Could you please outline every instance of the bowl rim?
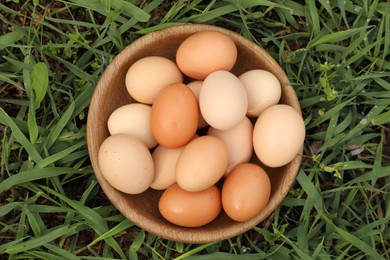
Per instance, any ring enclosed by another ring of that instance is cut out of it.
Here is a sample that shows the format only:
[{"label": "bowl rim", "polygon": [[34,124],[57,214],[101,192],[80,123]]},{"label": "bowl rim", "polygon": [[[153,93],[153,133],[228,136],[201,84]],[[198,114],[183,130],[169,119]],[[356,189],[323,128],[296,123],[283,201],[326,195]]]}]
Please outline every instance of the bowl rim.
[{"label": "bowl rim", "polygon": [[134,48],[139,48],[139,46],[149,41],[157,41],[162,38],[170,37],[178,32],[193,34],[200,31],[211,30],[222,32],[235,40],[239,40],[243,42],[251,49],[257,52],[262,56],[270,59],[272,67],[279,72],[279,79],[285,83],[282,91],[294,94],[289,96],[291,102],[290,106],[294,108],[302,115],[301,108],[294,89],[289,83],[288,77],[276,61],[260,46],[250,40],[239,34],[224,28],[213,25],[197,24],[181,24],[158,30],[142,36],[131,43],[120,52],[116,56],[103,73],[97,84],[91,99],[87,120],[87,144],[92,167],[100,185],[103,191],[114,206],[127,218],[137,226],[155,235],[169,240],[197,244],[220,241],[226,239],[239,235],[258,225],[263,221],[267,221],[270,216],[272,216],[275,210],[280,204],[291,188],[294,184],[300,167],[303,151],[303,144],[297,156],[287,165],[289,174],[282,186],[281,193],[274,195],[277,197],[269,202],[266,208],[269,214],[256,217],[248,221],[242,222],[227,230],[216,232],[206,232],[201,233],[197,232],[192,236],[188,235],[192,231],[175,232],[173,233],[166,229],[159,228],[160,224],[142,217],[137,210],[130,213],[124,209],[125,205],[113,199],[110,194],[113,188],[107,183],[99,169],[97,158],[97,151],[101,144],[97,145],[94,141],[94,125],[91,123],[97,115],[93,108],[97,106],[99,95],[103,92],[106,85],[115,75],[114,70],[119,66],[125,64],[130,54],[134,52]]}]

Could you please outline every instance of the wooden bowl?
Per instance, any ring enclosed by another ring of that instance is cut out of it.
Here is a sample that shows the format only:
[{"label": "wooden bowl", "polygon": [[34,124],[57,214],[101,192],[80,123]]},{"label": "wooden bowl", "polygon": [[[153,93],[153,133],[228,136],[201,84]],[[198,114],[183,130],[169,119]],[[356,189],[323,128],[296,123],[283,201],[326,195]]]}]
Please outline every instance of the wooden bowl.
[{"label": "wooden bowl", "polygon": [[134,62],[146,56],[157,55],[166,57],[174,61],[177,48],[184,39],[197,32],[207,30],[214,30],[224,33],[233,39],[238,49],[238,60],[232,72],[238,76],[244,72],[253,69],[262,69],[272,72],[279,80],[282,86],[282,96],[280,102],[291,106],[301,113],[300,106],[294,90],[289,84],[289,80],[281,68],[266,51],[249,40],[235,33],[225,29],[208,25],[197,25],[184,25],[172,27],[148,34],[135,41],[123,50],[107,68],[99,81],[92,97],[88,115],[87,136],[90,159],[97,178],[103,190],[112,203],[122,214],[139,227],[149,232],[166,239],[188,243],[204,243],[223,240],[239,235],[257,225],[271,215],[289,191],[295,180],[301,162],[302,148],[299,154],[291,163],[279,168],[268,168],[263,166],[254,155],[251,161],[260,165],[268,172],[272,186],[270,201],[264,210],[251,220],[244,222],[237,222],[232,220],[223,212],[212,222],[204,226],[196,228],[185,228],[170,223],[161,216],[158,209],[158,201],[162,192],[150,189],[141,194],[135,195],[125,194],[115,189],[105,180],[98,166],[98,151],[101,144],[109,135],[107,124],[108,117],[118,107],[135,101],[129,95],[125,86],[125,76],[128,69]]}]

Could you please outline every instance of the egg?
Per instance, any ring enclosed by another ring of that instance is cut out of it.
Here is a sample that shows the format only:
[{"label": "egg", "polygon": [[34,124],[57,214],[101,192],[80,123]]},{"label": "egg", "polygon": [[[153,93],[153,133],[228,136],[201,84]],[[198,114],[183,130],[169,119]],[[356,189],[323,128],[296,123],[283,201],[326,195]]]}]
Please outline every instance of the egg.
[{"label": "egg", "polygon": [[263,110],[272,105],[276,105],[279,101],[281,96],[281,86],[276,76],[270,72],[263,70],[257,69],[248,71],[239,76],[240,81],[242,82],[247,94],[248,98],[248,110],[247,115],[251,117],[258,117]]},{"label": "egg", "polygon": [[207,135],[205,136],[201,136],[188,143],[184,148],[178,159],[176,167],[176,180],[179,186],[186,191],[197,192],[208,188],[218,182],[224,174],[228,165],[228,154],[226,146],[221,140],[216,137]]},{"label": "egg", "polygon": [[[203,81],[193,81],[187,84],[187,85],[192,91],[197,99],[198,103],[199,101],[199,95],[200,91]],[[198,125],[198,129],[204,128],[204,127],[208,126],[207,122],[206,122],[201,113],[199,108],[199,116]]]},{"label": "egg", "polygon": [[166,86],[175,83],[179,83],[183,82],[183,75],[174,62],[164,57],[156,56],[149,56],[140,59],[131,65],[126,74],[125,80],[126,88],[131,97],[133,97],[136,101],[147,104],[152,104],[158,93]]},{"label": "egg", "polygon": [[210,127],[207,134],[218,138],[224,142],[227,148],[228,154],[228,166],[225,173],[225,177],[236,165],[243,163],[249,162],[250,159],[253,153],[253,146],[252,142],[253,126],[251,122],[248,117],[244,117],[244,118],[238,125],[231,129],[227,130],[220,130]]},{"label": "egg", "polygon": [[246,115],[248,106],[248,101],[245,89],[240,80],[233,74],[227,71],[220,70],[212,73],[204,80],[199,96],[199,104],[200,110],[204,118],[209,125],[217,129],[223,130],[227,130],[232,128],[240,123]]},{"label": "egg", "polygon": [[251,163],[244,163],[235,167],[225,180],[222,187],[222,205],[225,212],[231,219],[238,221],[247,221],[259,214],[266,206],[269,200],[271,192],[271,182],[266,172],[258,165]]},{"label": "egg", "polygon": [[228,71],[232,69],[237,59],[237,48],[233,40],[223,33],[216,31],[202,31],[204,32],[199,32],[192,35],[183,41],[179,46],[176,53],[176,62],[180,70],[186,75],[194,79],[201,80],[205,79],[208,75],[217,70],[224,70]]},{"label": "egg", "polygon": [[187,143],[193,137],[197,130],[198,124],[198,104],[196,98],[193,93],[185,84],[177,83],[178,84],[173,84],[166,87],[158,94],[152,106],[150,120],[152,134],[159,144],[169,148],[177,148]]},{"label": "egg", "polygon": [[189,192],[182,189],[176,183],[166,189],[160,198],[158,205],[161,215],[170,222],[177,225],[187,227],[199,227],[208,224],[218,216],[222,208],[220,190],[215,185],[208,188],[208,189],[197,192]]},{"label": "egg", "polygon": [[99,149],[98,154],[98,164],[102,174],[104,177],[113,187],[122,192],[130,194],[138,194],[143,192],[148,189],[154,178],[154,168],[152,156],[145,144],[134,136],[126,134],[116,134],[110,136],[104,140]]},{"label": "egg", "polygon": [[255,153],[262,163],[270,167],[280,167],[292,161],[299,153],[304,141],[305,135],[305,127],[304,122],[300,114],[293,107],[283,104],[278,104],[265,109],[260,115],[256,121],[253,133],[253,144]]},{"label": "egg", "polygon": [[179,157],[181,153],[184,148],[183,146],[178,148],[172,149],[160,145],[153,151],[152,156],[155,170],[154,179],[150,186],[152,188],[158,190],[162,190],[166,189],[170,186],[176,182],[176,164]]},{"label": "egg", "polygon": [[118,133],[131,134],[135,136],[141,140],[149,149],[155,147],[157,144],[157,142],[153,136],[150,125],[150,119],[151,107],[147,105],[138,103],[132,103],[120,107],[115,110],[110,116],[107,123],[109,131],[111,135],[118,134]]}]

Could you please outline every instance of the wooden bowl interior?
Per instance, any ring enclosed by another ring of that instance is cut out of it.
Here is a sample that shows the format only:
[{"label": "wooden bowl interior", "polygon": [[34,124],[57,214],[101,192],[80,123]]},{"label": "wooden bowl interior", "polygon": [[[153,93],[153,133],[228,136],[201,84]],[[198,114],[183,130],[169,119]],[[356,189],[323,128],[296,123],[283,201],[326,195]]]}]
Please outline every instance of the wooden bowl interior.
[{"label": "wooden bowl interior", "polygon": [[119,106],[134,102],[126,90],[125,83],[125,76],[128,69],[133,63],[143,57],[154,55],[166,57],[174,61],[176,50],[181,42],[190,35],[202,30],[215,30],[225,33],[235,41],[238,49],[238,60],[232,71],[237,76],[246,71],[253,69],[265,69],[276,75],[282,86],[282,97],[280,103],[288,104],[300,112],[300,107],[294,90],[288,83],[288,78],[279,66],[263,49],[252,42],[235,33],[218,27],[206,25],[184,25],[161,30],[147,35],[135,41],[120,53],[108,67],[99,81],[92,98],[88,115],[87,138],[91,162],[98,180],[104,192],[116,208],[133,223],[147,231],[167,239],[189,243],[203,243],[223,240],[240,234],[257,225],[271,215],[293,185],[301,160],[302,151],[292,162],[285,166],[278,168],[273,168],[264,167],[254,155],[251,161],[260,165],[265,168],[269,175],[272,185],[272,192],[270,200],[266,208],[254,218],[245,222],[237,222],[232,220],[222,212],[215,220],[207,225],[197,228],[185,228],[170,223],[161,216],[158,210],[158,200],[162,192],[150,189],[141,194],[135,195],[125,194],[113,188],[102,175],[97,162],[99,146],[109,135],[107,124],[108,117]]}]

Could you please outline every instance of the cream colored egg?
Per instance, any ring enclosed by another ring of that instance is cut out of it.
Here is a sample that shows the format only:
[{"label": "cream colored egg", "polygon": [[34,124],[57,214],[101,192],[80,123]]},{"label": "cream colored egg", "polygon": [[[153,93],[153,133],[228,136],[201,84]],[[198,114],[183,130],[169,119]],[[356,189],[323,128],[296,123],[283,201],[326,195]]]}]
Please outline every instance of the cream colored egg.
[{"label": "cream colored egg", "polygon": [[248,71],[239,76],[239,78],[243,84],[247,93],[248,99],[248,110],[247,115],[251,117],[255,117],[259,116],[261,112],[268,107],[272,105],[276,105],[279,101],[281,96],[281,87],[279,81],[275,75],[265,70],[256,69]]},{"label": "cream colored egg", "polygon": [[125,80],[127,90],[129,93],[136,101],[147,104],[152,104],[157,95],[165,86],[176,83],[181,83],[183,79],[182,73],[174,62],[164,57],[156,56],[149,56],[141,59],[132,64],[127,72]]},{"label": "cream colored egg", "polygon": [[115,134],[117,135],[112,135],[105,139],[101,145],[98,154],[98,164],[103,176],[112,186],[120,191],[130,194],[138,194],[147,190],[152,182],[154,177],[154,168],[152,156],[145,144],[135,137],[131,135],[123,134]]},{"label": "cream colored egg", "polygon": [[199,102],[200,110],[204,118],[209,125],[217,129],[224,130],[230,129],[240,123],[247,113],[248,103],[247,95],[244,87],[239,79],[233,74],[227,71],[221,71],[212,72],[204,81],[199,95]]},{"label": "cream colored egg", "polygon": [[250,120],[246,116],[238,125],[231,129],[227,130],[220,130],[210,127],[208,131],[208,135],[214,136],[218,138],[224,142],[227,148],[228,152],[228,166],[225,173],[225,176],[229,174],[232,169],[237,165],[243,163],[249,162],[253,152],[252,138],[253,132],[253,126]]},{"label": "cream colored egg", "polygon": [[298,154],[303,144],[305,136],[305,127],[304,122],[300,114],[292,107],[284,104],[280,104],[269,107],[262,112],[255,123],[253,134],[253,144],[255,153],[261,162],[270,167],[280,167],[292,161]]},{"label": "cream colored egg", "polygon": [[176,182],[176,164],[179,157],[184,147],[174,148],[168,148],[160,145],[155,148],[152,154],[154,164],[155,172],[154,179],[150,187],[157,190],[162,190],[166,189],[170,186]]},{"label": "cream colored egg", "polygon": [[[198,103],[199,101],[199,95],[203,81],[193,81],[187,84],[187,85],[192,91],[197,99]],[[198,129],[208,126],[207,122],[205,120],[199,110],[199,116],[198,125]]]},{"label": "cream colored egg", "polygon": [[132,103],[120,107],[115,110],[110,116],[108,120],[108,128],[111,135],[120,133],[127,134],[131,134],[135,136],[141,140],[149,149],[155,147],[157,144],[157,142],[153,136],[150,126],[150,119],[151,107],[147,105],[138,103]]}]

